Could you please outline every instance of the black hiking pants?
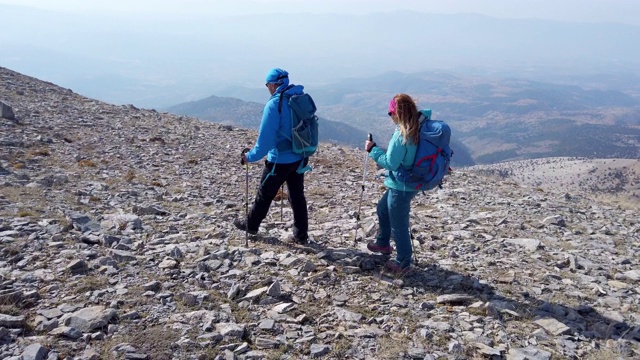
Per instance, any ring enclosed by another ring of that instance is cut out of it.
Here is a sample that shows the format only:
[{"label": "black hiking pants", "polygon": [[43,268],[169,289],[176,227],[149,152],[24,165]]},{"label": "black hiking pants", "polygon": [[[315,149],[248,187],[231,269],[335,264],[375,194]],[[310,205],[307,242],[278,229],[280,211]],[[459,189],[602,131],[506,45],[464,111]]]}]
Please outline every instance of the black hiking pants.
[{"label": "black hiking pants", "polygon": [[[306,162],[301,166],[306,166],[308,158],[289,164],[276,164],[271,162],[265,161],[265,166],[261,178],[260,186],[257,192],[255,200],[248,215],[247,224],[247,229],[258,229],[260,224],[267,214],[271,204],[281,186],[286,182],[288,190],[288,199],[292,209],[294,218],[293,231],[294,237],[299,240],[306,241],[308,237],[308,218],[307,205],[304,190],[304,174],[299,174],[297,170],[301,162]],[[273,173],[271,172],[275,165],[275,169]]]}]

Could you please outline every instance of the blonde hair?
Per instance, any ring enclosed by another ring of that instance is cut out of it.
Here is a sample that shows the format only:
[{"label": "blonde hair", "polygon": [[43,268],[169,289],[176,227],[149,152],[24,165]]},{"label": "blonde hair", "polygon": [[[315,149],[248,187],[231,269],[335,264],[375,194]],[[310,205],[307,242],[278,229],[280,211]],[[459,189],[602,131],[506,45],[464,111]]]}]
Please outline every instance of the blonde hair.
[{"label": "blonde hair", "polygon": [[418,144],[419,140],[420,123],[419,122],[419,114],[416,103],[408,94],[401,93],[394,96],[394,100],[396,104],[396,110],[392,117],[394,121],[399,125],[401,134],[403,138],[402,144],[406,144],[407,140],[411,140],[412,144]]}]

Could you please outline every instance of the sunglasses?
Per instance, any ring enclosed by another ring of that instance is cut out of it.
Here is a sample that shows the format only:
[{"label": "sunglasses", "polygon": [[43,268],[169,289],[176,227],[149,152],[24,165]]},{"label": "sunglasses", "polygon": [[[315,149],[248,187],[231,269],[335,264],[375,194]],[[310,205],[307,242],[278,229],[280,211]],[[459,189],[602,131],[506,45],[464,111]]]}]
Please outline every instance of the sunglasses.
[{"label": "sunglasses", "polygon": [[391,117],[395,114],[393,112],[389,112],[387,113],[389,117]]}]

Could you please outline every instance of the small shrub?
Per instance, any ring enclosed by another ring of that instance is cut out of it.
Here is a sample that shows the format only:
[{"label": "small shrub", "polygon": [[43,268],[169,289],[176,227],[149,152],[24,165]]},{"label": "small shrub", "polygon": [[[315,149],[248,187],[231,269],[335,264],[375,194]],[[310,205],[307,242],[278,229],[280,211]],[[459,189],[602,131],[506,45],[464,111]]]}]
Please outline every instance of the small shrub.
[{"label": "small shrub", "polygon": [[276,195],[273,200],[275,202],[279,201],[283,199],[287,199],[288,198],[288,194],[281,189],[283,188],[279,189]]},{"label": "small shrub", "polygon": [[21,315],[21,310],[17,307],[15,305],[1,304],[0,305],[0,313],[13,316],[17,316]]},{"label": "small shrub", "polygon": [[108,279],[104,278],[92,276],[85,276],[80,279],[73,287],[76,294],[82,294],[88,292],[102,289],[108,286]]},{"label": "small shrub", "polygon": [[97,165],[92,161],[87,159],[83,159],[78,162],[78,165],[82,167],[96,167]]},{"label": "small shrub", "polygon": [[134,170],[130,170],[125,174],[124,179],[125,181],[129,182],[133,181],[136,176],[135,172]]},{"label": "small shrub", "polygon": [[151,138],[150,137],[149,142],[157,142],[163,144],[165,144],[165,140],[159,136],[155,136]]},{"label": "small shrub", "polygon": [[331,352],[329,356],[331,358],[342,359],[346,357],[348,353],[352,346],[351,342],[348,338],[341,337],[341,338],[333,342]]},{"label": "small shrub", "polygon": [[2,249],[1,253],[8,257],[12,257],[22,252],[21,251],[18,247],[9,245]]}]

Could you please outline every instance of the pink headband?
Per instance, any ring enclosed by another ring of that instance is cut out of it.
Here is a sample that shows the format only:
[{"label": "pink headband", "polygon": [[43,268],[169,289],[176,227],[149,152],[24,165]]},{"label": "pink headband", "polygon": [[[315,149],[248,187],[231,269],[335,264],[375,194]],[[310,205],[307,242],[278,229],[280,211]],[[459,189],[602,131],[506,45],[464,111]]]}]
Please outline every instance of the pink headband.
[{"label": "pink headband", "polygon": [[395,101],[394,98],[392,98],[389,104],[388,111],[389,113],[394,114],[396,113],[396,110],[397,106]]}]

